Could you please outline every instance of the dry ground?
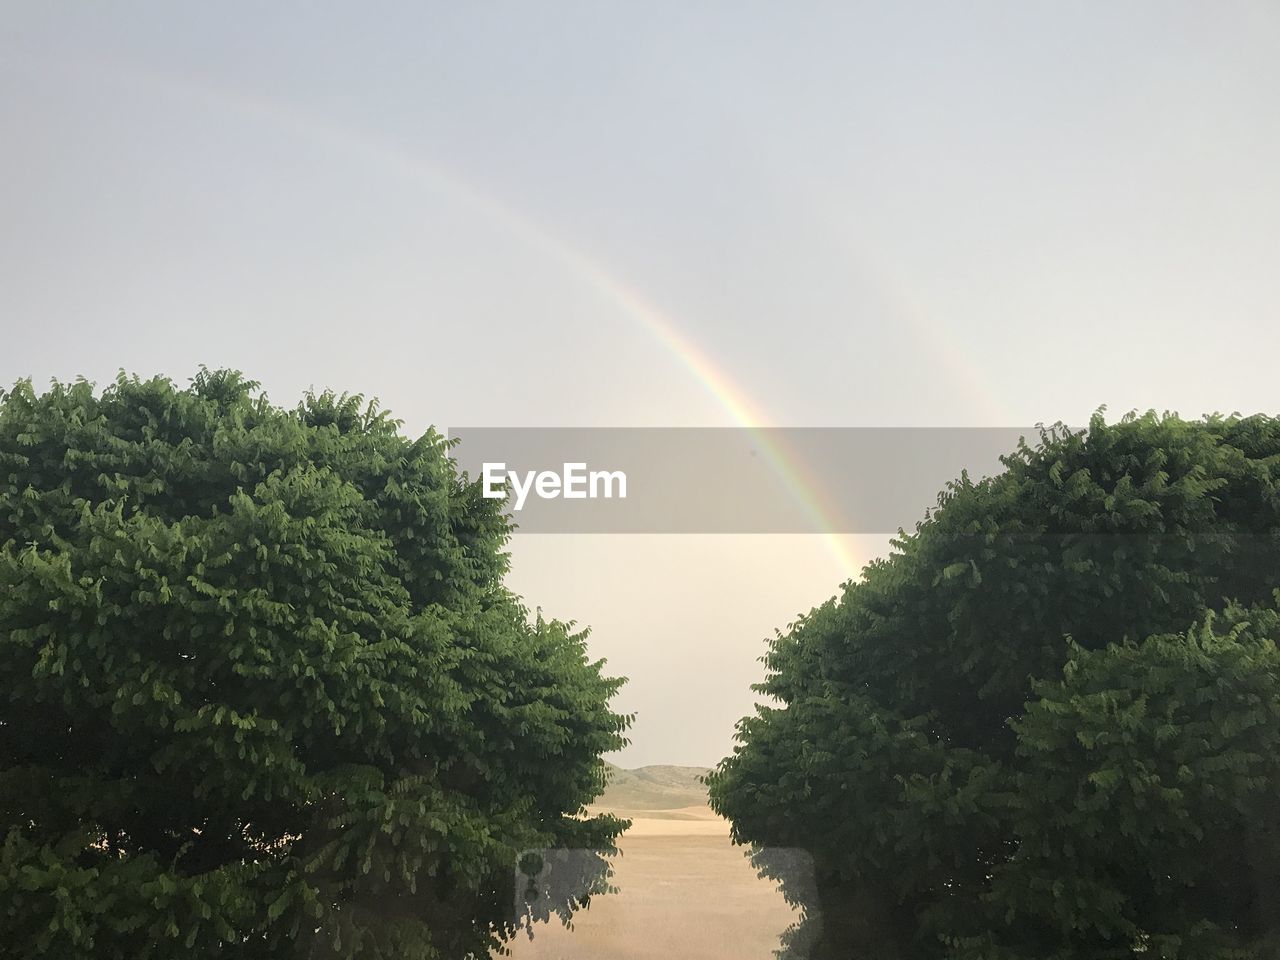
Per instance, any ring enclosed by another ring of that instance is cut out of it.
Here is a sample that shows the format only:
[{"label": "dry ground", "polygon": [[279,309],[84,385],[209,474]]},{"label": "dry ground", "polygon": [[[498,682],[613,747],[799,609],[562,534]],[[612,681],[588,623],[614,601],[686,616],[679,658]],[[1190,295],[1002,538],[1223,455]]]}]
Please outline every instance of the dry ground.
[{"label": "dry ground", "polygon": [[770,881],[758,879],[741,849],[730,844],[727,825],[702,804],[662,810],[652,809],[629,811],[613,806],[612,811],[632,819],[634,825],[621,839],[622,856],[615,861],[615,883],[620,893],[595,899],[590,908],[575,915],[574,930],[565,930],[556,923],[538,925],[533,940],[520,939],[512,945],[515,960],[771,960],[780,933],[795,920],[792,913]]}]

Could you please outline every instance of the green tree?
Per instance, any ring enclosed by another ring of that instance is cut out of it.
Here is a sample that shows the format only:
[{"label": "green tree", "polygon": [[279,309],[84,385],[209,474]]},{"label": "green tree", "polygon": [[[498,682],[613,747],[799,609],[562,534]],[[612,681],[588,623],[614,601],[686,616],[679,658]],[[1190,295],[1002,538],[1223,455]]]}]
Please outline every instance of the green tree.
[{"label": "green tree", "polygon": [[1005,458],[1002,473],[977,483],[962,475],[911,535],[899,535],[892,554],[773,640],[766,656],[765,705],[740,723],[735,751],[710,778],[712,803],[808,918],[783,941],[791,955],[818,958],[1220,958],[1276,955],[1269,910],[1280,892],[1276,813],[1280,700],[1274,590],[1280,583],[1280,421],[1265,417],[1184,420],[1150,414],[1109,425],[1098,415],[1084,432],[1053,428]]},{"label": "green tree", "polygon": [[[204,371],[187,388],[122,376],[98,396],[89,383],[57,384],[40,396],[24,381],[0,398],[0,954],[29,958],[457,958],[484,955],[526,926],[557,913],[563,919],[606,885],[607,857],[625,822],[582,811],[603,787],[602,753],[622,746],[627,719],[609,710],[619,683],[587,658],[583,634],[530,615],[503,586],[509,526],[497,504],[458,474],[438,433],[407,439],[396,422],[355,396],[308,395],[295,410],[278,409],[237,373]],[[548,851],[535,866],[555,865],[517,883],[516,862],[529,851]]]},{"label": "green tree", "polygon": [[[1014,936],[1004,936],[1009,953],[1075,957],[1205,957],[1276,956],[1280,943],[1280,741],[1280,625],[1274,609],[1228,609],[1224,617],[1209,616],[1191,631],[1088,651],[1073,646],[1061,678],[1036,685],[1036,697],[1014,725],[1018,740],[1013,856],[995,870],[993,900],[1007,910]],[[978,940],[980,956],[995,952]]]}]

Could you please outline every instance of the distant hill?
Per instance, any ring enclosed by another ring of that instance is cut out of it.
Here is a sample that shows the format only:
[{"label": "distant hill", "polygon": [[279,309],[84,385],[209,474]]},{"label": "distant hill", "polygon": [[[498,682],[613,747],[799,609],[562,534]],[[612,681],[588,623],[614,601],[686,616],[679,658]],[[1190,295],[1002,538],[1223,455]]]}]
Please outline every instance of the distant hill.
[{"label": "distant hill", "polygon": [[597,808],[632,811],[673,810],[707,804],[707,789],[700,779],[711,771],[707,768],[665,765],[652,765],[629,770],[606,764],[608,771],[608,784],[604,793],[594,804]]}]

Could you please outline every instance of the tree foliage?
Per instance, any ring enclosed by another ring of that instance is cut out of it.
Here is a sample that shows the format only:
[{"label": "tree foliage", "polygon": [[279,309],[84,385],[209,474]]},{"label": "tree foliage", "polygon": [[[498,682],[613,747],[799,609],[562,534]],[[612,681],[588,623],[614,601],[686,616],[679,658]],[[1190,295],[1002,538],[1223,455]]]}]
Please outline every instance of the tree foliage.
[{"label": "tree foliage", "polygon": [[503,586],[509,526],[496,505],[457,472],[438,433],[407,440],[394,420],[356,396],[311,393],[292,411],[273,406],[237,373],[204,371],[187,388],[122,376],[100,395],[89,383],[57,384],[41,396],[22,381],[0,402],[0,954],[30,958],[454,958],[485,955],[527,923],[569,913],[603,885],[602,859],[568,877],[542,871],[535,899],[516,880],[515,863],[528,851],[585,848],[609,854],[623,822],[582,812],[603,785],[602,753],[620,747],[627,720],[608,708],[619,683],[587,657],[582,633],[529,614]]},{"label": "tree foliage", "polygon": [[895,541],[895,551],[774,640],[766,656],[765,705],[739,725],[737,747],[711,777],[712,803],[809,918],[784,941],[793,955],[817,958],[1214,958],[1275,956],[1280,943],[1273,907],[1280,890],[1280,666],[1275,589],[1280,583],[1280,420],[1215,416],[1198,422],[1150,414],[1109,424],[1097,415],[1086,432],[1053,428],[1005,458],[1003,472],[976,483],[965,475],[947,487],[926,519]]}]

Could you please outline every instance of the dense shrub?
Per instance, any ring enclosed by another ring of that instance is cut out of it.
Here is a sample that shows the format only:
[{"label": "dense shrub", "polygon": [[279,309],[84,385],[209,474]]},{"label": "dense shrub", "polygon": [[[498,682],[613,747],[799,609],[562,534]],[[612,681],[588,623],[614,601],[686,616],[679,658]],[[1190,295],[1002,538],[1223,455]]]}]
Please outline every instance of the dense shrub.
[{"label": "dense shrub", "polygon": [[295,410],[277,409],[236,373],[201,373],[186,390],[164,379],[120,379],[98,396],[88,382],[54,386],[41,396],[22,381],[0,401],[0,956],[31,958],[456,958],[482,955],[521,925],[571,911],[604,877],[569,857],[575,876],[541,873],[541,896],[529,903],[514,868],[523,852],[557,847],[612,851],[620,821],[579,816],[602,786],[601,753],[620,747],[626,721],[607,706],[618,684],[587,658],[582,635],[527,613],[503,585],[509,527],[495,505],[457,474],[438,433],[407,440],[395,422],[354,396],[308,395]]},{"label": "dense shrub", "polygon": [[713,804],[810,919],[786,937],[792,955],[819,958],[1217,958],[1276,955],[1280,918],[1280,666],[1274,590],[1280,583],[1280,421],[1265,417],[1182,420],[1146,414],[1109,425],[1096,416],[1087,432],[1053,428],[1007,457],[1001,474],[977,483],[964,476],[943,493],[935,510],[882,561],[770,643],[765,705],[739,725],[738,745],[710,779]]}]

